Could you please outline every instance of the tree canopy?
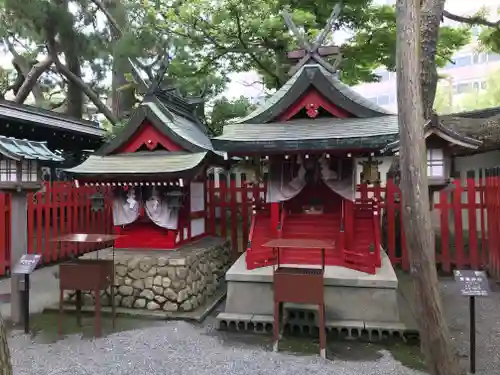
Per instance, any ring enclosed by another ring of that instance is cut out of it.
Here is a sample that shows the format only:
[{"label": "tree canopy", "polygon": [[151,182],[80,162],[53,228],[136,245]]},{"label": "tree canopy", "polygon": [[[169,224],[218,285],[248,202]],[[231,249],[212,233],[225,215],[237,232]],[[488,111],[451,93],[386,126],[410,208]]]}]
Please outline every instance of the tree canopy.
[{"label": "tree canopy", "polygon": [[[247,98],[228,99],[220,97],[229,83],[229,74],[235,72],[256,71],[267,89],[278,89],[286,80],[290,64],[285,53],[297,47],[297,42],[285,25],[280,12],[287,8],[298,27],[311,39],[322,30],[334,4],[324,1],[251,0],[247,1],[223,0],[215,2],[208,0],[26,0],[0,0],[0,36],[4,51],[10,52],[14,69],[3,68],[0,72],[0,94],[22,104],[31,93],[35,105],[56,110],[79,118],[101,112],[113,126],[125,120],[144,92],[145,87],[160,71],[186,95],[202,97],[210,104],[206,121],[216,130],[230,117],[243,114],[251,107]],[[344,0],[342,12],[333,26],[333,33],[348,31],[349,36],[340,47],[344,56],[340,68],[340,78],[347,84],[379,80],[373,70],[382,65],[393,71],[395,67],[395,7],[373,5],[372,0]],[[441,27],[437,53],[437,64],[441,66],[447,63],[457,49],[469,42],[470,34],[466,29]],[[137,72],[132,71],[131,60],[137,68]]]}]

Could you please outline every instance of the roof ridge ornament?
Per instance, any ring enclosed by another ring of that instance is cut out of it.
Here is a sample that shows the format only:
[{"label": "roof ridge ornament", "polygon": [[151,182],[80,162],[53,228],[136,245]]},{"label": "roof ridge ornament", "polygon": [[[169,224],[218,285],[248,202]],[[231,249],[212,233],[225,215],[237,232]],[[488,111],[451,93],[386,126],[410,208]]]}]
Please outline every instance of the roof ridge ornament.
[{"label": "roof ridge ornament", "polygon": [[[343,0],[340,0],[340,2],[336,4],[324,28],[317,37],[313,44],[308,41],[305,35],[299,31],[292,19],[291,15],[285,10],[282,13],[285,23],[291,32],[294,34],[301,49],[294,51],[288,53],[288,57],[294,60],[298,60],[298,63],[290,69],[289,73],[291,76],[310,61],[313,60],[332,74],[336,73],[337,68],[341,61],[342,55],[338,46],[323,46],[324,41],[332,29],[334,23],[338,18],[343,7]],[[323,58],[328,56],[334,56],[334,60],[331,64]]]}]

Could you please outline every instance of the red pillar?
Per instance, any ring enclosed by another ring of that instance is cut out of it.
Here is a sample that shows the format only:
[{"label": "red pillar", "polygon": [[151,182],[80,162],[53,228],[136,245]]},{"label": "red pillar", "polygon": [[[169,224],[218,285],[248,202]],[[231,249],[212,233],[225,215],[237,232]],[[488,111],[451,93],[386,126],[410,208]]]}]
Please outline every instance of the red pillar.
[{"label": "red pillar", "polygon": [[280,218],[280,213],[279,204],[278,202],[274,202],[270,204],[271,224],[271,228],[273,232],[277,231]]}]

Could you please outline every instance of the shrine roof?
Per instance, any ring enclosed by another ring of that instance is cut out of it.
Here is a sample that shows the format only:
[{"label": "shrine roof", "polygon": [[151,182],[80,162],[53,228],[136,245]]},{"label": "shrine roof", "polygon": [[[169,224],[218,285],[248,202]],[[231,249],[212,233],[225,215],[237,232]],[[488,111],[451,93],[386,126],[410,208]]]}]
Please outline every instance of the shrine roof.
[{"label": "shrine roof", "polygon": [[398,139],[398,120],[396,115],[387,115],[370,118],[325,118],[290,120],[286,122],[230,124],[225,126],[223,134],[213,139],[214,146],[218,149],[222,149],[228,152],[236,152],[247,151],[260,152],[264,151],[315,150],[337,148],[383,148],[387,144]]},{"label": "shrine roof", "polygon": [[1,154],[11,159],[18,160],[26,159],[29,160],[55,161],[59,162],[64,160],[64,158],[48,149],[45,142],[39,142],[0,136],[0,154]]},{"label": "shrine roof", "polygon": [[272,121],[284,111],[295,103],[309,88],[313,87],[334,104],[358,117],[364,118],[388,115],[394,114],[373,103],[356,92],[347,85],[338,80],[334,75],[318,64],[309,64],[303,66],[276,92],[261,105],[245,117],[234,119],[232,123],[263,123]]},{"label": "shrine roof", "polygon": [[90,176],[103,175],[112,176],[129,175],[138,176],[171,174],[181,172],[187,172],[197,167],[207,157],[207,152],[190,153],[182,152],[154,151],[152,152],[144,152],[128,153],[104,156],[92,155],[81,164],[73,168],[65,170],[66,172],[82,176]]},{"label": "shrine roof", "polygon": [[[456,147],[475,150],[479,148],[484,142],[477,137],[477,134],[469,134],[460,124],[464,121],[456,121],[456,118],[452,116],[444,116],[440,117],[434,114],[433,118],[426,123],[424,129],[424,133],[425,139],[433,134],[447,141],[452,145]],[[399,139],[385,146],[382,152],[394,152],[399,150]],[[476,124],[478,128],[480,124]],[[464,122],[471,122],[470,120]]]},{"label": "shrine roof", "polygon": [[99,127],[99,123],[95,122],[73,118],[69,116],[52,111],[39,108],[27,105],[20,104],[5,100],[0,100],[0,119],[13,122],[24,122],[35,125],[76,133],[85,136],[101,138],[105,136],[105,130]]},{"label": "shrine roof", "polygon": [[184,112],[170,106],[166,102],[155,95],[151,95],[144,100],[134,112],[130,119],[123,129],[110,141],[97,151],[97,155],[107,155],[115,151],[126,142],[130,140],[146,119],[159,131],[186,150],[191,152],[214,151],[210,140],[204,131],[202,126],[193,114],[189,116]]}]

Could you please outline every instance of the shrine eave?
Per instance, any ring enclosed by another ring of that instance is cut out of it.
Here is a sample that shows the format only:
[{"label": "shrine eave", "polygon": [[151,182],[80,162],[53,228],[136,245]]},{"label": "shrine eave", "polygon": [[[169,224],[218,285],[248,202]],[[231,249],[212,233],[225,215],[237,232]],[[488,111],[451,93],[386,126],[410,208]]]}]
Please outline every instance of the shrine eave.
[{"label": "shrine eave", "polygon": [[[430,135],[434,135],[446,141],[455,146],[467,149],[476,150],[481,146],[483,142],[474,138],[462,134],[446,126],[439,120],[436,117],[434,120],[428,121],[424,127],[424,136],[426,140]],[[393,153],[399,151],[400,145],[399,138],[397,140],[387,145],[382,149],[382,153]]]},{"label": "shrine eave", "polygon": [[212,140],[215,148],[230,153],[245,151],[260,152],[323,150],[340,149],[374,149],[379,150],[398,138],[398,127],[397,116],[388,115],[369,118],[349,118],[345,119],[331,118],[303,119],[284,122],[261,124],[230,124],[225,126],[222,135],[217,137]]},{"label": "shrine eave", "polygon": [[275,93],[260,106],[253,111],[248,115],[242,118],[235,119],[232,123],[264,123],[272,121],[298,101],[302,95],[306,93],[310,88],[314,88],[332,103],[357,117],[365,118],[389,115],[394,114],[382,108],[368,100],[340,81],[323,67],[318,64],[303,65],[276,93]]},{"label": "shrine eave", "polygon": [[135,179],[150,178],[164,178],[177,177],[181,174],[189,173],[201,165],[202,165],[207,156],[208,152],[190,153],[174,153],[162,151],[127,153],[115,155],[102,156],[92,155],[81,164],[73,168],[64,171],[82,178],[89,177],[97,180],[110,179],[114,179],[118,180],[122,177]]},{"label": "shrine eave", "polygon": [[142,103],[134,112],[130,119],[125,126],[115,137],[95,153],[102,156],[108,155],[118,150],[121,146],[132,138],[142,124],[147,120],[160,132],[187,151],[196,152],[212,151],[213,147],[207,135],[201,130],[199,126],[192,121],[169,110],[158,98],[153,97]]},{"label": "shrine eave", "polygon": [[59,162],[64,161],[64,158],[48,149],[46,142],[39,142],[19,139],[8,137],[0,136],[0,154],[14,160],[24,160],[22,159],[31,160],[52,161]]},{"label": "shrine eave", "polygon": [[0,103],[0,119],[9,122],[17,123],[22,122],[43,127],[55,129],[88,137],[100,139],[106,135],[105,130],[100,128],[98,123],[90,121],[76,119],[69,116],[27,105],[19,104],[10,101],[2,100]]}]

